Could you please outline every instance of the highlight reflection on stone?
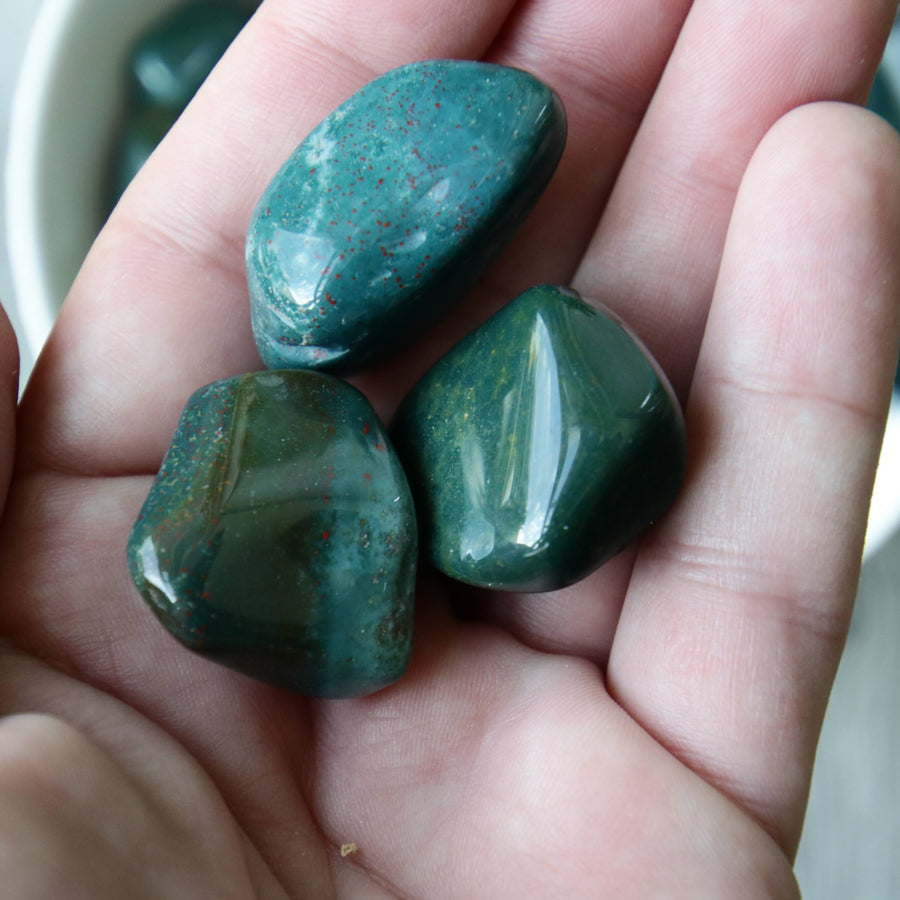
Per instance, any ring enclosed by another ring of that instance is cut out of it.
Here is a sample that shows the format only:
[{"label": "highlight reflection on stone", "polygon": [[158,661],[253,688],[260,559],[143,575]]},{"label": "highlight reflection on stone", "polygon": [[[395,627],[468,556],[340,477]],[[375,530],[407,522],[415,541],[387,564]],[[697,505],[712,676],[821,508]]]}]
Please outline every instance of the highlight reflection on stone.
[{"label": "highlight reflection on stone", "polygon": [[554,172],[565,142],[565,116],[557,95],[533,76],[517,69],[469,61],[439,60],[402,66],[366,85],[323,121],[296,149],[261,197],[248,230],[246,257],[253,328],[261,358],[269,368],[302,367],[350,372],[386,358],[429,326],[478,279],[525,218]]},{"label": "highlight reflection on stone", "polygon": [[402,676],[410,654],[417,539],[412,502],[405,476],[370,404],[353,387],[319,372],[260,372],[216,382],[194,393],[186,406],[167,455],[132,532],[128,549],[129,567],[139,591],[166,628],[186,646],[214,660],[268,682],[314,696],[335,697],[357,696],[375,691]]},{"label": "highlight reflection on stone", "polygon": [[686,460],[685,428],[679,405],[664,375],[645,350],[614,318],[586,304],[574,291],[542,285],[519,296],[440,359],[412,391],[399,410],[393,433],[417,503],[425,547],[437,568],[460,581],[491,588],[526,591],[552,590],[578,581],[632,541],[671,505],[683,480]]}]

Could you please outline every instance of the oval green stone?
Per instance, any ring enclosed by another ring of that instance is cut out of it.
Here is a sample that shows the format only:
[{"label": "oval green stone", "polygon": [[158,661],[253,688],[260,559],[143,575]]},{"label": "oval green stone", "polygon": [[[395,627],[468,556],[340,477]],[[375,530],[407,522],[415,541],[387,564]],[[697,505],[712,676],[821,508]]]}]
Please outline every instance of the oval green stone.
[{"label": "oval green stone", "polygon": [[264,681],[317,697],[344,697],[368,694],[398,679],[407,668],[410,653],[417,543],[414,512],[406,479],[393,450],[368,401],[351,386],[318,372],[260,372],[216,382],[196,392],[187,403],[164,461],[131,534],[128,549],[129,569],[142,596],[167,629],[190,649]]},{"label": "oval green stone", "polygon": [[429,326],[476,281],[525,218],[551,177],[565,145],[565,120],[562,106],[552,90],[525,71],[483,63],[441,60],[403,66],[369,83],[324,120],[296,149],[262,196],[248,230],[246,257],[253,327],[260,355],[268,367],[307,367],[349,372],[386,358]]},{"label": "oval green stone", "polygon": [[451,350],[429,370],[402,404],[394,426],[394,436],[416,499],[425,545],[435,567],[465,583],[506,590],[541,591],[556,589],[578,581],[632,541],[672,503],[683,480],[686,462],[685,428],[680,408],[668,381],[647,352],[617,320],[588,305],[574,291],[542,285],[519,296]]}]

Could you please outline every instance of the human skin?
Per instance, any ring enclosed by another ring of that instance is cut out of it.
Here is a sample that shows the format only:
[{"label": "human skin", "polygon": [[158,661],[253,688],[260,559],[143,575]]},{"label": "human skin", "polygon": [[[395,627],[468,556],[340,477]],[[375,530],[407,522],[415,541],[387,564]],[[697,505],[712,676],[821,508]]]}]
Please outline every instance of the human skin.
[{"label": "human skin", "polygon": [[[15,415],[15,349],[8,331],[2,337],[2,473],[10,482],[0,539],[0,880],[8,897],[351,898],[796,897],[793,869],[821,722],[851,616],[872,481],[897,358],[900,206],[900,139],[876,117],[852,105],[864,100],[894,15],[896,3],[782,0],[583,0],[267,1],[127,193],[90,253]],[[641,542],[571,589],[537,596],[473,594],[421,573],[412,668],[399,683],[366,699],[318,702],[275,690],[193,656],[162,631],[129,580],[124,558],[128,533],[188,395],[205,382],[260,367],[250,330],[243,260],[244,233],[256,199],[287,154],[326,113],[375,74],[413,59],[453,56],[483,58],[527,68],[556,88],[568,108],[569,142],[557,176],[529,222],[473,295],[412,351],[355,381],[387,419],[424,367],[498,306],[535,282],[567,283],[622,315],[657,356],[685,404],[691,455],[686,485],[672,510]]]}]

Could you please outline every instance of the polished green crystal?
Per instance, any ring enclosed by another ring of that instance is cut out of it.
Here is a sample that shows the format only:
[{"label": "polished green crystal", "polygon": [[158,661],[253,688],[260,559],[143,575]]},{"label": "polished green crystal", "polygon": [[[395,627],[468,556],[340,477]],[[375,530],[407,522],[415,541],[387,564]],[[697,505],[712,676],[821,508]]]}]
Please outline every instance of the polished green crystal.
[{"label": "polished green crystal", "polygon": [[262,195],[248,229],[246,256],[253,328],[260,355],[267,366],[320,368],[347,373],[387,358],[431,324],[475,282],[521,224],[553,174],[565,143],[565,118],[560,101],[548,86],[522,70],[472,61],[436,60],[399,67],[368,84],[327,117],[297,148]]},{"label": "polished green crystal", "polygon": [[399,409],[393,433],[416,499],[426,549],[437,569],[466,583],[504,590],[541,591],[556,589],[578,581],[632,541],[673,502],[683,479],[686,460],[685,429],[680,407],[665,376],[640,343],[615,318],[587,304],[573,290],[541,285],[519,296],[441,358],[418,383]]},{"label": "polished green crystal", "polygon": [[359,696],[379,689],[403,675],[409,660],[417,547],[415,519],[407,482],[395,454],[369,402],[353,387],[319,372],[270,372],[233,377],[198,390],[188,401],[167,454],[129,539],[129,569],[142,596],[167,629],[189,648],[264,681],[310,695],[325,697]]}]

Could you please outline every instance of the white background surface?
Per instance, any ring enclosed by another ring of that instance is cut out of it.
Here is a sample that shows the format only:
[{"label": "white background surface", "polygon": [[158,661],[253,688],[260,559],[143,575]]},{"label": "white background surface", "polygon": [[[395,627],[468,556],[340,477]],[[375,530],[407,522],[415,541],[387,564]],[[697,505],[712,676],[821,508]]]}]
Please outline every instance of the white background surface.
[{"label": "white background surface", "polygon": [[[806,828],[797,868],[805,896],[817,900],[893,900],[900,897],[900,533],[896,535],[866,563],[844,661],[835,687],[820,748]],[[5,168],[11,95],[38,0],[0,0],[0,167]],[[6,247],[6,229],[16,224],[6,222],[0,211],[0,298],[9,309],[12,287]],[[5,187],[0,183],[0,210],[5,209]],[[27,371],[32,361],[24,358],[22,367]]]}]

